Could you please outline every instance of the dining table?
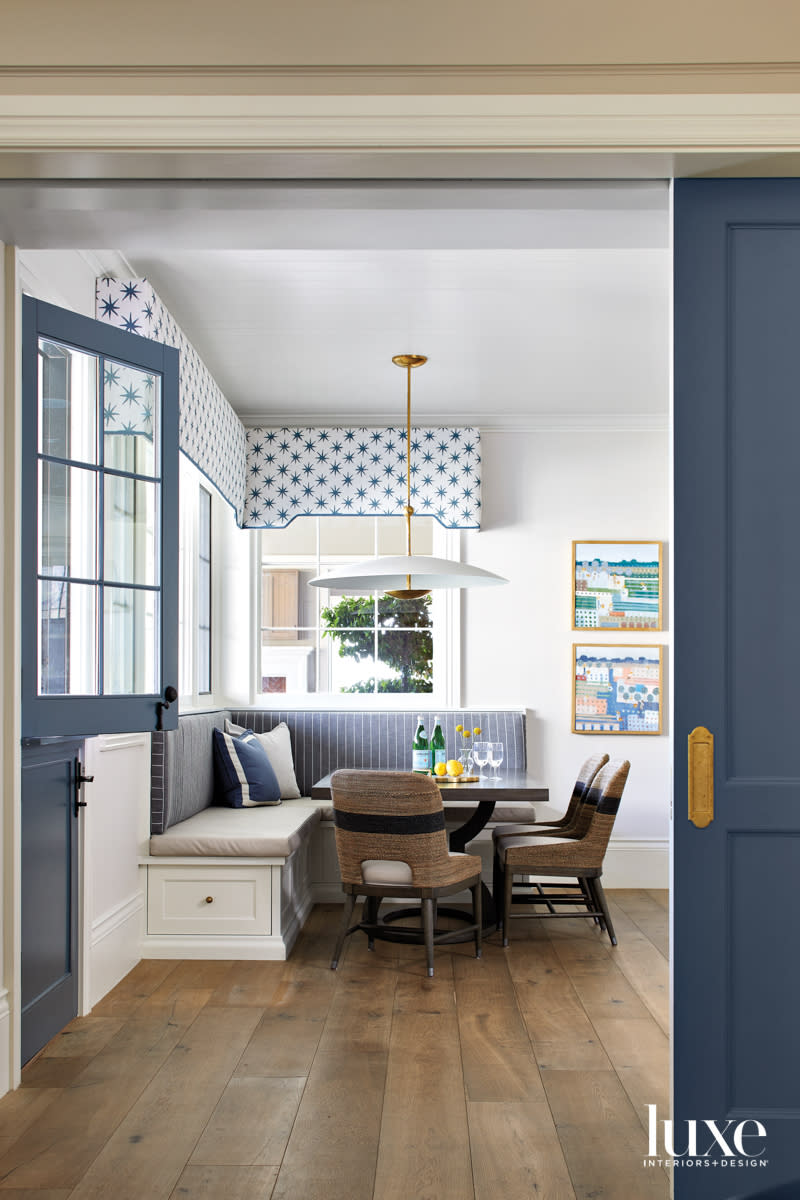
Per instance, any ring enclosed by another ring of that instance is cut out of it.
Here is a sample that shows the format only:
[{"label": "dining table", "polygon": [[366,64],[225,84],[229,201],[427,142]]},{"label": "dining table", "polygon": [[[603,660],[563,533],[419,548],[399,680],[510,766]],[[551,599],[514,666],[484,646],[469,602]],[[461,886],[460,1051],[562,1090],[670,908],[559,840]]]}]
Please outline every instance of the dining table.
[{"label": "dining table", "polygon": [[[469,809],[466,819],[448,830],[449,849],[455,853],[464,853],[468,843],[480,833],[491,819],[498,804],[545,803],[549,802],[549,789],[523,769],[510,768],[502,771],[497,779],[490,777],[480,778],[472,782],[459,782],[432,776],[440,787],[446,821],[449,809],[461,817],[465,808]],[[485,928],[494,928],[496,921],[495,901],[488,887],[482,882],[483,923]],[[331,799],[331,773],[314,782],[310,796],[315,799]],[[448,909],[439,911],[460,915],[457,910]]]}]

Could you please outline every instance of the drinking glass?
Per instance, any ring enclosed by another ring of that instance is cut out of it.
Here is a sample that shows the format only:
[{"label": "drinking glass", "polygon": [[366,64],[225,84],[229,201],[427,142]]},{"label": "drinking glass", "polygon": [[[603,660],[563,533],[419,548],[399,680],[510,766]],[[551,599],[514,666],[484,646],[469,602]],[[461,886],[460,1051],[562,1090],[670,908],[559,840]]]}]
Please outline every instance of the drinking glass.
[{"label": "drinking glass", "polygon": [[477,741],[473,743],[473,760],[478,769],[480,779],[486,779],[487,777],[483,772],[483,768],[489,763],[489,743],[485,741]]},{"label": "drinking glass", "polygon": [[493,781],[497,781],[501,778],[497,773],[497,768],[504,762],[504,747],[502,742],[490,742],[488,745],[488,761],[495,773],[491,777]]}]

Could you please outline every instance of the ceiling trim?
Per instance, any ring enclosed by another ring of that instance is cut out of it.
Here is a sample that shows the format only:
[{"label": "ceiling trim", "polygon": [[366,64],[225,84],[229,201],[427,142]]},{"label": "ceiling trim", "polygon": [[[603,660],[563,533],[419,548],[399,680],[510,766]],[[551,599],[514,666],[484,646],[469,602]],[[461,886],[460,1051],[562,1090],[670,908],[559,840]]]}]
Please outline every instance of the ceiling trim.
[{"label": "ceiling trim", "polygon": [[[461,412],[456,426],[467,425],[479,428],[481,435],[497,433],[575,433],[579,432],[602,433],[667,432],[671,426],[667,413],[547,413],[507,414],[493,413],[485,421],[479,414]],[[397,412],[375,413],[338,412],[334,413],[289,412],[238,411],[238,416],[246,428],[318,427],[322,426],[379,428],[397,426]],[[419,413],[415,421],[422,426],[453,426],[455,414],[451,411]]]},{"label": "ceiling trim", "polygon": [[800,148],[800,94],[552,95],[351,95],[328,96],[132,95],[127,90],[113,95],[0,95],[0,150],[155,149],[263,150],[270,149],[429,149],[560,149],[707,150],[715,148],[782,151]]},{"label": "ceiling trim", "polygon": [[410,92],[442,94],[478,91],[504,93],[623,93],[796,91],[800,82],[800,61],[722,62],[677,62],[400,64],[217,64],[145,63],[0,65],[0,86],[5,90],[87,93],[100,93],[111,78],[135,81],[142,93],[179,91],[253,94],[288,91],[311,94],[363,92],[378,93]]}]

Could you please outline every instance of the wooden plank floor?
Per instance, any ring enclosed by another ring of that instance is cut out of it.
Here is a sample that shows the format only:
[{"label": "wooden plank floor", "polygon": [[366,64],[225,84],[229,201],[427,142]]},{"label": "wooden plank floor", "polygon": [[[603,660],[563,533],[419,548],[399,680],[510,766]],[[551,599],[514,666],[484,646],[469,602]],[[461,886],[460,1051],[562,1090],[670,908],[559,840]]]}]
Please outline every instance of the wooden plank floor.
[{"label": "wooden plank floor", "polygon": [[436,978],[428,980],[420,948],[379,942],[370,954],[362,934],[348,939],[338,972],[328,970],[340,908],[317,907],[287,963],[142,961],[87,1017],[72,1022],[23,1072],[22,1088],[0,1100],[0,1200],[216,1200],[568,1200],[667,1200],[669,1179],[661,1169],[645,1167],[647,1103],[669,1110],[667,893],[643,890],[608,893],[620,945],[615,949],[589,920],[514,921],[507,951],[492,934],[478,962],[469,944],[436,949]]}]

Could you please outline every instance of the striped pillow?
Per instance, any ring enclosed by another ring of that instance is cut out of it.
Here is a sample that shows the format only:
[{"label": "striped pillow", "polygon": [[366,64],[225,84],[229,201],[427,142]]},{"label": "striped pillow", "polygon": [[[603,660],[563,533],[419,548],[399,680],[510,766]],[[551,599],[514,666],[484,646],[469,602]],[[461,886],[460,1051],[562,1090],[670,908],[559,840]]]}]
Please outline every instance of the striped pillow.
[{"label": "striped pillow", "polygon": [[266,753],[255,735],[248,732],[236,737],[214,728],[213,740],[216,789],[215,803],[235,808],[281,804],[280,789],[277,778]]}]

